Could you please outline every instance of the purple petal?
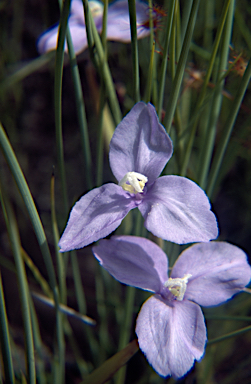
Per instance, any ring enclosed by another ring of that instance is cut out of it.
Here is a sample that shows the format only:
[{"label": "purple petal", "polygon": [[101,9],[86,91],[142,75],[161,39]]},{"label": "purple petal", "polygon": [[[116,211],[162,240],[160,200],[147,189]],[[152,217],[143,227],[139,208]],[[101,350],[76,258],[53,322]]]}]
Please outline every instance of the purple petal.
[{"label": "purple petal", "polygon": [[[71,35],[74,51],[76,55],[84,51],[88,46],[86,31],[86,30],[85,26],[80,25],[76,24],[71,21],[69,21],[69,27]],[[68,51],[68,49],[64,49],[67,51]]]},{"label": "purple petal", "polygon": [[110,183],[91,191],[82,197],[74,206],[72,210],[65,230],[59,242],[60,247],[62,252],[71,250],[81,248],[93,242],[105,237],[117,228],[120,224],[122,220],[131,209],[135,208],[134,200],[120,187],[115,184]]},{"label": "purple petal", "polygon": [[168,278],[167,274],[168,266],[168,261],[166,255],[156,244],[149,240],[143,238],[131,236],[114,236],[109,240],[101,240],[98,246],[93,247],[93,253],[103,267],[114,277],[122,283],[155,292],[160,292],[164,283]]},{"label": "purple petal", "polygon": [[153,296],[143,304],[137,319],[136,330],[140,348],[145,354],[148,361],[159,374],[163,376],[173,375],[178,378],[183,376],[193,367],[194,360],[200,360],[204,353],[206,338],[206,329],[202,312],[200,308],[197,304],[185,300],[181,302],[175,301],[169,302],[162,299],[157,296]]},{"label": "purple petal", "polygon": [[[86,30],[85,25],[78,24],[70,18],[68,24],[72,40],[74,50],[75,54],[78,54],[86,49],[88,45],[87,41]],[[38,40],[37,46],[38,48],[38,53],[42,54],[46,53],[52,50],[56,50],[58,41],[58,24],[57,26],[44,33]],[[66,42],[64,49],[66,53],[68,51]]]},{"label": "purple petal", "polygon": [[37,47],[39,54],[43,54],[56,49],[57,45],[58,37],[58,23],[57,26],[53,28],[50,29],[42,34],[39,38],[37,42]]},{"label": "purple petal", "polygon": [[164,128],[159,122],[155,109],[150,103],[146,104],[142,102],[138,102],[124,118],[120,124],[116,128],[110,144],[110,165],[115,176],[119,182],[128,172],[137,172],[148,177],[148,185],[155,181],[172,155],[172,143]]},{"label": "purple petal", "polygon": [[85,19],[84,14],[83,1],[81,0],[73,0],[71,1],[70,16],[71,20],[80,25],[85,26]]},{"label": "purple petal", "polygon": [[[107,26],[107,39],[110,40],[115,41],[130,42],[131,40],[130,24],[128,4],[128,0],[119,0],[111,4],[108,9]],[[142,38],[147,36],[151,33],[149,27],[145,26],[149,24],[149,14],[148,10],[149,8],[147,4],[142,2],[136,1],[136,8],[137,28],[137,32],[138,38]]]},{"label": "purple petal", "polygon": [[[86,49],[88,45],[87,40],[84,13],[83,8],[83,4],[82,0],[72,0],[68,24],[74,48],[75,54],[78,54]],[[38,40],[37,46],[39,54],[43,54],[49,51],[57,49],[58,31],[59,27],[58,23],[54,28],[50,29],[41,35],[41,36]],[[97,23],[103,18],[101,17],[97,17]],[[65,42],[65,52],[67,52],[67,45]]]},{"label": "purple petal", "polygon": [[225,242],[212,242],[208,243],[202,243],[193,245],[181,253],[172,270],[172,278],[181,277],[189,273],[193,276],[188,281],[185,298],[192,300],[203,306],[211,306],[220,304],[231,298],[235,294],[241,291],[251,281],[251,268],[248,263],[246,254],[239,248]]},{"label": "purple petal", "polygon": [[156,236],[175,243],[182,244],[199,241],[208,241],[218,236],[218,229],[215,216],[210,210],[210,203],[204,191],[196,184],[187,178],[176,176],[163,176],[158,179],[146,194],[142,202],[139,206],[140,211],[145,219],[145,227]]}]

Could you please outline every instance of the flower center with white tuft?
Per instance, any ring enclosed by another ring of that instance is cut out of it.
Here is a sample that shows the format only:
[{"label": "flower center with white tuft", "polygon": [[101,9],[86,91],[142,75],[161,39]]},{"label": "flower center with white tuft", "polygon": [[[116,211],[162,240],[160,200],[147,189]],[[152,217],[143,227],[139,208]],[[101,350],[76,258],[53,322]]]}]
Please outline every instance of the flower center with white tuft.
[{"label": "flower center with white tuft", "polygon": [[147,183],[148,179],[147,177],[139,173],[135,172],[128,172],[122,179],[119,183],[119,187],[120,185],[124,190],[134,194],[141,193],[143,193],[144,188],[146,183]]},{"label": "flower center with white tuft", "polygon": [[175,296],[178,301],[182,301],[183,300],[187,285],[188,281],[188,279],[193,275],[189,274],[185,274],[183,278],[169,278],[164,284],[164,286],[168,288],[171,293]]},{"label": "flower center with white tuft", "polygon": [[102,16],[103,14],[103,10],[104,6],[103,5],[100,1],[92,0],[90,1],[89,2],[89,7],[93,17],[95,18],[99,16]]}]

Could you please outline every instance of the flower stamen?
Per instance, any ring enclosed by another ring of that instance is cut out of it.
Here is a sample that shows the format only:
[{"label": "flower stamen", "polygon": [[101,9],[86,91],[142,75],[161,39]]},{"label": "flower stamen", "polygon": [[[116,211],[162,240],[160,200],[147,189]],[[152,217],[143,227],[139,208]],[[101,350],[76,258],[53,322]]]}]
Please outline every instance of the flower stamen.
[{"label": "flower stamen", "polygon": [[102,16],[103,12],[103,8],[104,8],[103,4],[100,1],[92,0],[90,1],[89,2],[89,7],[93,17],[94,18],[101,16]]},{"label": "flower stamen", "polygon": [[122,179],[119,183],[119,187],[120,185],[124,190],[134,194],[141,193],[143,193],[144,188],[146,183],[147,183],[148,179],[147,177],[139,173],[135,172],[128,172]]},{"label": "flower stamen", "polygon": [[169,278],[164,284],[164,286],[168,288],[171,293],[175,296],[178,301],[182,301],[183,300],[187,285],[188,281],[188,279],[193,275],[189,274],[185,274],[183,278]]}]

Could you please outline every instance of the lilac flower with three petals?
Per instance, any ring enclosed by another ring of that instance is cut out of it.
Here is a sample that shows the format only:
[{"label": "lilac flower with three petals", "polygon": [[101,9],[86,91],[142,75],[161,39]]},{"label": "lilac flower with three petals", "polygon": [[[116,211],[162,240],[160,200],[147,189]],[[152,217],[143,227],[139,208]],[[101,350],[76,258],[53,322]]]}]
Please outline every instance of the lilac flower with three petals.
[{"label": "lilac flower with three petals", "polygon": [[[107,39],[113,41],[119,41],[127,43],[131,41],[130,25],[128,4],[128,0],[119,0],[108,6],[107,25]],[[86,33],[85,20],[82,0],[72,0],[68,22],[68,24],[72,39],[75,53],[78,54],[85,50],[88,45]],[[147,4],[136,0],[137,31],[138,39],[146,37],[150,34],[150,30],[148,26],[149,18],[149,8]],[[58,24],[44,33],[43,33],[38,40],[37,46],[40,54],[56,49],[58,37]],[[90,0],[89,3],[90,10],[92,13],[98,32],[102,32],[103,5],[101,2],[94,0]],[[153,11],[153,17],[157,20],[160,16]],[[67,43],[65,46],[65,51],[67,51]]]},{"label": "lilac flower with three petals", "polygon": [[251,268],[248,264],[246,254],[236,246],[223,242],[198,243],[183,251],[172,268],[171,278],[168,278],[168,261],[164,252],[154,243],[147,239],[130,236],[115,236],[108,240],[101,240],[98,246],[93,247],[93,253],[103,267],[113,276],[122,283],[156,293],[143,304],[136,322],[136,332],[140,348],[153,368],[162,376],[172,375],[179,378],[186,374],[192,367],[195,360],[199,360],[203,357],[207,337],[204,319],[200,306],[215,306],[223,303],[242,290],[251,280]]},{"label": "lilac flower with three petals", "polygon": [[106,236],[116,229],[130,210],[138,207],[145,220],[145,227],[156,236],[180,244],[203,241],[208,241],[217,237],[218,231],[216,219],[210,208],[210,204],[206,195],[200,187],[189,179],[178,176],[166,176],[158,177],[172,155],[172,141],[159,121],[154,107],[150,103],[138,102],[116,128],[110,143],[110,151],[109,155],[110,165],[114,175],[118,181],[118,185],[113,183],[109,183],[92,190],[81,198],[72,209],[66,228],[60,240],[59,245],[62,252],[83,247]]}]

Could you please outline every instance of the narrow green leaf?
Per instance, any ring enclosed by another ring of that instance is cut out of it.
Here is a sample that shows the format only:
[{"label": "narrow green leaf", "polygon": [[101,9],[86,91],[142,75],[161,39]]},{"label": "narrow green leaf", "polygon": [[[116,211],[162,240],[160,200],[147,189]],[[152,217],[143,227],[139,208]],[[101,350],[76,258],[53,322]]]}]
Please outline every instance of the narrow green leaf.
[{"label": "narrow green leaf", "polygon": [[0,197],[2,208],[9,237],[14,258],[16,267],[22,312],[26,349],[26,353],[27,375],[29,384],[36,384],[35,356],[34,349],[33,333],[31,319],[29,300],[29,295],[27,279],[23,260],[21,254],[21,247],[17,225],[17,223],[12,210],[8,202],[6,196],[4,200],[4,198],[1,187],[0,192]]},{"label": "narrow green leaf", "polygon": [[81,384],[101,384],[106,383],[109,379],[113,377],[116,372],[127,363],[130,359],[139,349],[137,341],[133,339],[133,341],[129,343],[126,347],[117,353],[109,359],[103,364],[88,376]]},{"label": "narrow green leaf", "polygon": [[2,278],[0,272],[0,342],[1,352],[3,363],[3,375],[6,383],[10,383],[11,384],[15,383],[15,381],[13,367],[10,344],[9,333],[8,321],[6,311],[5,301],[2,283]]},{"label": "narrow green leaf", "polygon": [[137,29],[137,27],[136,22],[137,24],[136,15],[136,0],[128,0],[129,12],[130,18],[131,40],[132,51],[133,71],[134,96],[135,103],[136,103],[141,100],[140,99],[140,93],[139,74],[139,69],[138,50]]}]

